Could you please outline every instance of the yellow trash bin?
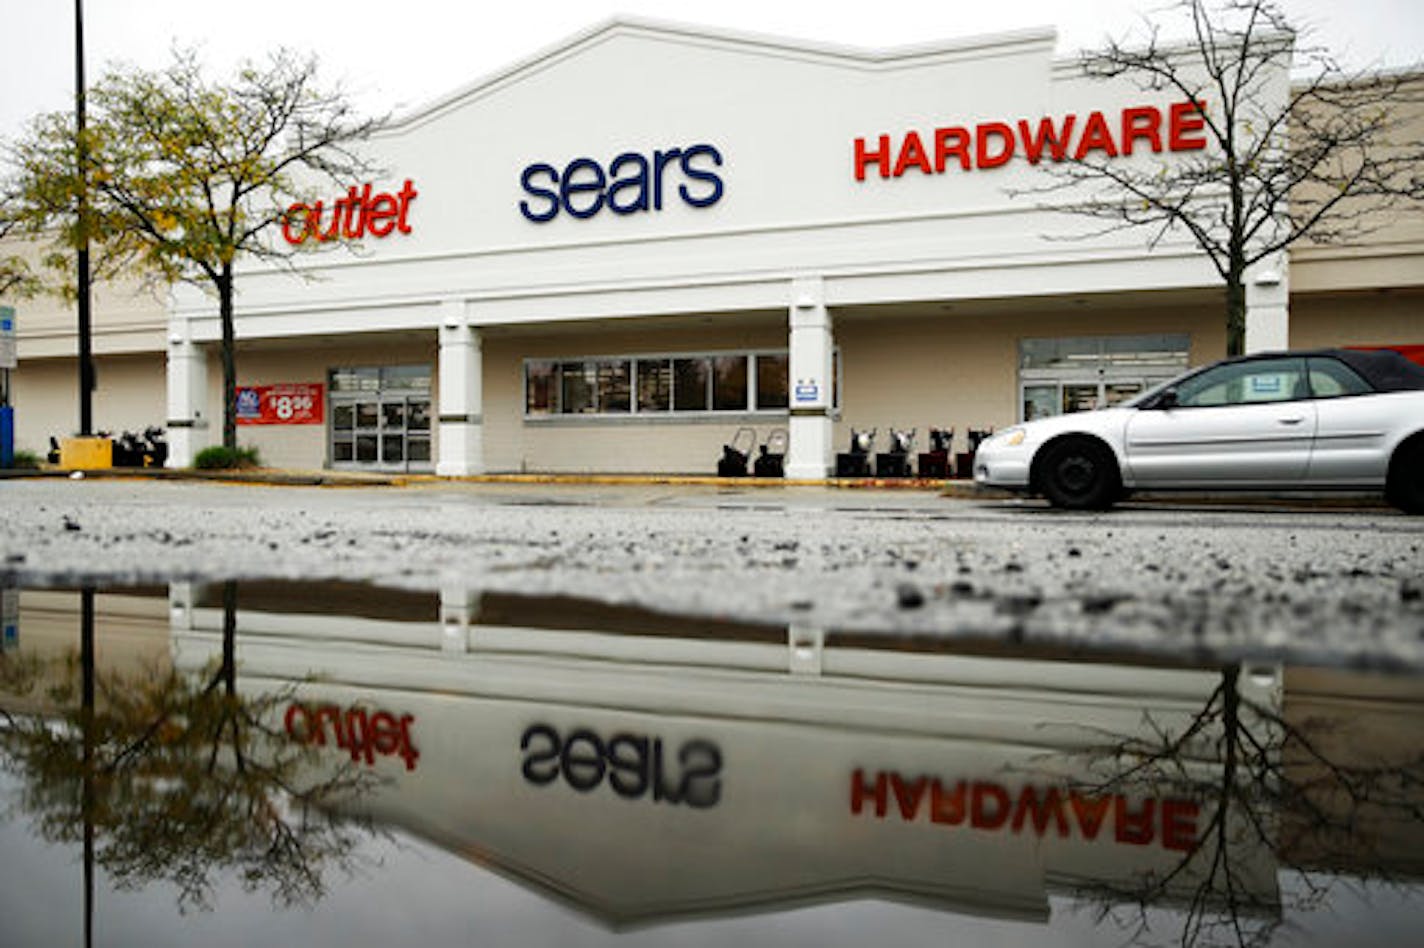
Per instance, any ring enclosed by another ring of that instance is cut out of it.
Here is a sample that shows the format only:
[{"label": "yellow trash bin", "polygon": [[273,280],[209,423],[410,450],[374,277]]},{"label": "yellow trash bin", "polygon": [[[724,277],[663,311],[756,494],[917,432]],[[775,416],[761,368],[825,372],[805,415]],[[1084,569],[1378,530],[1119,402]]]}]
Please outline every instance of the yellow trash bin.
[{"label": "yellow trash bin", "polygon": [[93,470],[113,467],[113,442],[110,438],[90,437],[62,438],[60,445],[60,468],[74,470]]}]

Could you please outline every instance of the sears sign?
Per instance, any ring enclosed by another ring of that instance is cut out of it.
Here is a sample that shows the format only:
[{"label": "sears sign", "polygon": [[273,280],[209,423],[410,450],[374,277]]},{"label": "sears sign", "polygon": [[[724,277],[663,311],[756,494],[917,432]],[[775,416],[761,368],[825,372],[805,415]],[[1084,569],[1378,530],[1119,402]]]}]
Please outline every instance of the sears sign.
[{"label": "sears sign", "polygon": [[565,213],[576,219],[589,219],[606,209],[618,215],[663,211],[665,204],[678,200],[691,207],[706,208],[716,204],[724,194],[724,184],[716,169],[723,165],[723,156],[715,146],[703,143],[684,147],[654,150],[649,154],[629,151],[618,154],[605,165],[591,157],[577,157],[559,167],[542,161],[524,167],[520,181],[527,197],[518,204],[522,215],[533,223],[546,223]]}]

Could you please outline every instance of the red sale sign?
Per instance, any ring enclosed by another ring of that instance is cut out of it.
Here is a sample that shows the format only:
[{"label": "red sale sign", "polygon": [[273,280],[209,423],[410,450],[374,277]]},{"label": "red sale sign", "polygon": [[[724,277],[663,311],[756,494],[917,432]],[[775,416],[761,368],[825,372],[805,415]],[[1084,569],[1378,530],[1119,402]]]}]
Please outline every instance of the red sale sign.
[{"label": "red sale sign", "polygon": [[324,421],[324,386],[319,383],[295,383],[276,385],[238,387],[236,391],[236,420],[239,425],[277,425],[318,424]]}]

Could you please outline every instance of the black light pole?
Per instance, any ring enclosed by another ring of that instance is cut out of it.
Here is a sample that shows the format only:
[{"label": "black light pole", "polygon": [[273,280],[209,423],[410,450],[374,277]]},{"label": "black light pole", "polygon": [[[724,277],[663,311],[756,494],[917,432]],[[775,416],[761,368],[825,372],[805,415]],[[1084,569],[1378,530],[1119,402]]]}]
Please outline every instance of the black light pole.
[{"label": "black light pole", "polygon": [[78,210],[80,241],[77,256],[80,436],[89,436],[92,432],[92,393],[95,387],[94,370],[91,351],[91,326],[89,242],[87,208],[87,160],[85,104],[86,92],[84,57],[82,0],[75,0],[75,57],[76,89],[76,155],[79,187]]},{"label": "black light pole", "polygon": [[96,803],[94,781],[95,730],[94,725],[95,697],[95,588],[86,586],[81,592],[81,664],[82,678],[81,701],[81,718],[83,749],[83,768],[81,806],[83,821],[84,895],[84,948],[91,948],[93,940],[95,862],[94,857],[95,836],[94,817]]}]

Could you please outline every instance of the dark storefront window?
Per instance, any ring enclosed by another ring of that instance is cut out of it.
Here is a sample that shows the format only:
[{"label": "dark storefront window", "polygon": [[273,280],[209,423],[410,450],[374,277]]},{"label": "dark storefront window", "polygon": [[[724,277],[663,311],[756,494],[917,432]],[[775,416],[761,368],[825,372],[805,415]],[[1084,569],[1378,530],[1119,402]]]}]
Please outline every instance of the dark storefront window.
[{"label": "dark storefront window", "polygon": [[709,408],[708,389],[708,381],[710,377],[710,360],[706,358],[685,358],[674,360],[674,411],[701,411]]},{"label": "dark storefront window", "polygon": [[789,404],[789,356],[784,352],[754,353],[729,353],[551,360],[528,359],[524,364],[525,416],[659,414],[716,412],[785,411]]},{"label": "dark storefront window", "polygon": [[789,355],[756,355],[756,382],[757,402],[756,407],[761,410],[787,409],[789,404],[788,380],[789,376]]},{"label": "dark storefront window", "polygon": [[713,361],[714,379],[713,410],[726,411],[746,410],[748,406],[748,377],[746,356],[718,356]]},{"label": "dark storefront window", "polygon": [[672,410],[672,372],[670,359],[640,359],[637,363],[638,395],[637,411],[642,412],[664,412]]},{"label": "dark storefront window", "polygon": [[526,414],[547,414],[559,412],[558,391],[558,377],[557,364],[550,361],[533,361],[526,364]]}]

